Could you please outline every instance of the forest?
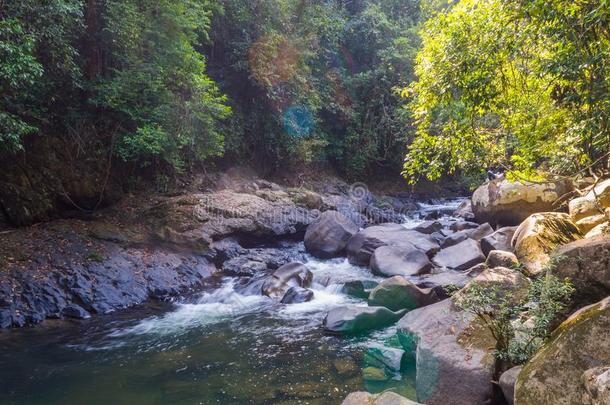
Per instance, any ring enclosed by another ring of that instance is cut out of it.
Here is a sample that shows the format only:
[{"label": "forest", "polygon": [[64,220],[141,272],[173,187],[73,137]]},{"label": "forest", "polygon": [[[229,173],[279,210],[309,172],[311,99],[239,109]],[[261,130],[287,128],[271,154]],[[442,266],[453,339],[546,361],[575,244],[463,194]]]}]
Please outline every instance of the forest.
[{"label": "forest", "polygon": [[268,404],[419,405],[602,405],[610,403],[610,41],[610,0],[0,0],[0,403]]}]

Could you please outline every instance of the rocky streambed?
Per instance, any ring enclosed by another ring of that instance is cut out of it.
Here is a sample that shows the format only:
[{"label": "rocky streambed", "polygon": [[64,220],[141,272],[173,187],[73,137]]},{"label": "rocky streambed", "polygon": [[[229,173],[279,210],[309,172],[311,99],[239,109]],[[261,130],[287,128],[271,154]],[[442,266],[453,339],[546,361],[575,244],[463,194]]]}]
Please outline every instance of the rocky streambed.
[{"label": "rocky streambed", "polygon": [[[594,190],[569,202],[569,213],[553,212],[566,183],[516,184],[500,179],[480,187],[471,200],[435,201],[425,204],[398,197],[375,197],[360,185],[291,189],[257,179],[240,179],[229,188],[127,201],[95,220],[65,220],[5,233],[0,248],[4,257],[0,281],[0,324],[3,328],[44,323],[36,328],[15,328],[0,332],[0,403],[195,403],[326,404],[331,403],[360,404],[509,404],[566,403],[604,404],[608,397],[609,338],[603,336],[608,317],[610,239],[603,233],[605,210],[610,204],[610,181],[596,186]],[[519,310],[510,318],[519,339],[535,320],[535,302],[528,298],[532,283],[550,271],[573,282],[573,299],[554,322],[566,320],[523,368],[510,368],[494,357],[495,337],[473,314],[460,307],[459,301],[474,284],[498,292]]]}]

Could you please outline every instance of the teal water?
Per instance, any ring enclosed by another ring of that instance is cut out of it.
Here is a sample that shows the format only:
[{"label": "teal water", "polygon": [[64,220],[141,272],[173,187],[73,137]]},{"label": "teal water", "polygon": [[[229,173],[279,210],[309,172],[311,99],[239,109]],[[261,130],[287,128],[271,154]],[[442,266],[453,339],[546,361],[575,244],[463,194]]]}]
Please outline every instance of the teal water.
[{"label": "teal water", "polygon": [[413,398],[413,363],[403,361],[401,372],[399,346],[392,328],[357,338],[326,337],[321,330],[322,321],[329,308],[345,304],[366,305],[341,293],[343,282],[359,279],[375,279],[368,270],[351,266],[343,259],[322,262],[312,259],[307,263],[314,274],[314,301],[302,304],[283,305],[263,296],[246,296],[236,293],[231,279],[221,280],[218,287],[188,302],[177,304],[160,304],[81,322],[49,321],[34,328],[0,332],[0,403],[5,404],[339,404],[348,393],[359,390],[378,392],[389,389]]}]

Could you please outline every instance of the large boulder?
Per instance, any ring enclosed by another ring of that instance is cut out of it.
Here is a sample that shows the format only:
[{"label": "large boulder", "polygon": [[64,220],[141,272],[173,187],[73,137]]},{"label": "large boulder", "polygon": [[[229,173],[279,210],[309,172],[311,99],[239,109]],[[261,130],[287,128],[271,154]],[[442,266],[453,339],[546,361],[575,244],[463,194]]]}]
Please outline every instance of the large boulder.
[{"label": "large boulder", "polygon": [[421,405],[390,391],[388,391],[383,393],[375,395],[367,392],[355,392],[348,395],[342,403],[341,405]]},{"label": "large boulder", "polygon": [[610,364],[610,340],[607,335],[610,328],[610,297],[584,308],[575,313],[567,320],[559,326],[548,343],[525,365],[518,377],[515,390],[515,403],[522,405],[538,405],[542,404],[565,405],[582,404],[586,393],[585,385],[579,383],[584,373],[591,368]]},{"label": "large boulder", "polygon": [[382,307],[345,306],[332,309],[327,315],[323,323],[324,332],[332,334],[357,334],[388,326],[398,321],[406,312],[405,310],[394,312],[387,308]]},{"label": "large boulder", "polygon": [[493,250],[499,250],[504,251],[513,252],[512,241],[514,234],[518,227],[504,227],[499,229],[490,235],[486,236],[481,239],[481,247],[483,252],[486,256]]},{"label": "large boulder", "polygon": [[382,276],[390,277],[398,275],[403,276],[410,276],[424,274],[429,272],[432,265],[427,255],[423,252],[413,246],[406,245],[404,246],[383,246],[376,249],[371,257],[370,266],[374,274]]},{"label": "large boulder", "polygon": [[434,266],[457,270],[467,270],[475,265],[485,261],[485,257],[477,241],[471,239],[467,239],[457,244],[441,250],[433,259]]},{"label": "large boulder", "polygon": [[530,215],[518,228],[513,237],[512,243],[517,257],[530,275],[534,276],[543,272],[550,262],[550,255],[557,247],[574,241],[582,238],[581,233],[567,214],[552,212]]},{"label": "large boulder", "polygon": [[557,257],[553,273],[562,278],[570,278],[576,290],[573,297],[575,303],[581,306],[590,304],[610,295],[610,236],[600,236],[590,239],[585,239],[576,241],[560,247],[552,255]]},{"label": "large boulder", "polygon": [[310,287],[313,278],[313,274],[303,263],[293,262],[284,265],[277,269],[265,282],[262,287],[262,293],[267,296],[280,299],[285,296],[288,291],[293,287]]},{"label": "large boulder", "polygon": [[347,243],[352,236],[358,232],[358,228],[356,224],[340,212],[334,211],[327,211],[321,214],[319,218],[308,226],[304,239],[305,246],[308,252],[317,257],[324,258],[330,258],[338,256],[344,253]]},{"label": "large boulder", "polygon": [[[408,353],[414,353],[416,358],[416,384],[417,400],[428,405],[463,405],[486,404],[491,401],[493,394],[492,382],[495,370],[495,361],[492,351],[495,341],[490,331],[479,323],[472,313],[461,311],[454,302],[459,298],[459,293],[451,298],[410,312],[398,322],[399,336],[402,345]],[[479,275],[475,281],[490,286],[498,286],[504,291],[522,292],[526,290],[527,280],[517,271],[506,269],[489,269]]]},{"label": "large boulder", "polygon": [[402,276],[396,276],[385,280],[378,285],[371,293],[369,297],[369,304],[372,306],[382,306],[395,311],[403,309],[411,310],[440,301],[432,289],[421,289]]},{"label": "large boulder", "polygon": [[472,199],[473,211],[478,222],[486,222],[497,223],[509,226],[519,224],[529,216],[539,212],[552,211],[554,202],[574,188],[570,180],[563,179],[550,180],[544,183],[512,182],[502,177],[491,181],[479,187],[474,193]]},{"label": "large boulder", "polygon": [[369,265],[372,254],[378,248],[382,246],[388,246],[416,248],[429,256],[435,254],[439,249],[439,243],[431,236],[407,229],[399,224],[383,224],[381,225],[368,227],[354,235],[349,241],[347,247],[347,255],[350,263],[363,266]]}]

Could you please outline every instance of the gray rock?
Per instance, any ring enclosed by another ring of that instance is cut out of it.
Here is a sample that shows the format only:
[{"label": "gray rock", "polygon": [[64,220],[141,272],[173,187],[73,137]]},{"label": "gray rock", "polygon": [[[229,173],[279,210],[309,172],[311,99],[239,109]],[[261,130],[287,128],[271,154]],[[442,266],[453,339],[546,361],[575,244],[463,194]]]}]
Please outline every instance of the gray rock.
[{"label": "gray rock", "polygon": [[333,309],[329,312],[324,320],[323,326],[325,333],[336,334],[357,334],[388,326],[398,321],[406,312],[405,310],[394,312],[384,307],[368,307],[346,306]]},{"label": "gray rock", "polygon": [[383,246],[376,249],[371,258],[370,267],[374,274],[390,277],[396,275],[407,276],[423,274],[429,272],[432,265],[427,255],[420,250],[411,245],[405,245],[403,246]]},{"label": "gray rock", "polygon": [[475,229],[479,227],[479,224],[475,222],[465,221],[459,221],[455,222],[450,225],[450,229],[455,232],[462,231],[462,230]]},{"label": "gray rock", "polygon": [[513,247],[511,242],[514,234],[518,227],[504,227],[499,229],[490,235],[486,236],[481,239],[481,246],[483,253],[487,256],[491,250],[500,250],[504,251],[513,252]]},{"label": "gray rock", "polygon": [[465,230],[462,232],[466,232],[469,238],[479,241],[485,237],[490,235],[494,233],[494,230],[492,226],[488,223],[484,223],[473,229]]},{"label": "gray rock", "polygon": [[347,255],[350,263],[362,266],[369,265],[371,256],[376,249],[382,246],[414,247],[420,250],[429,256],[432,255],[440,249],[439,245],[430,235],[426,235],[412,230],[409,230],[398,224],[381,224],[383,225],[374,226],[367,228],[359,232],[350,239],[347,246]]},{"label": "gray rock", "polygon": [[557,258],[555,262],[554,274],[562,278],[569,278],[576,290],[573,296],[574,304],[582,306],[594,303],[610,295],[610,236],[600,236],[593,238],[576,241],[560,247],[552,254]]},{"label": "gray rock", "polygon": [[299,287],[291,287],[286,293],[283,297],[281,301],[282,304],[292,304],[308,302],[314,298],[314,294],[311,290]]},{"label": "gray rock", "polygon": [[324,258],[330,258],[338,256],[344,253],[347,243],[352,236],[358,232],[358,228],[354,222],[341,213],[336,211],[327,211],[321,214],[319,218],[308,226],[304,238],[305,246],[308,252],[317,257]]},{"label": "gray rock", "polygon": [[442,249],[450,247],[469,239],[467,232],[457,232],[444,238],[442,242],[441,243],[441,247]]},{"label": "gray rock", "polygon": [[421,289],[403,277],[396,276],[385,280],[378,285],[371,293],[369,299],[370,306],[382,306],[395,311],[403,309],[411,310],[440,301],[432,289]]},{"label": "gray rock", "polygon": [[455,245],[441,250],[433,259],[433,264],[439,267],[457,270],[466,270],[477,264],[485,261],[485,257],[482,252],[478,242],[472,239],[468,239]]},{"label": "gray rock", "polygon": [[518,366],[510,369],[502,374],[499,380],[499,384],[508,405],[514,405],[514,394],[516,381],[518,376],[521,371],[522,367]]},{"label": "gray rock", "polygon": [[426,221],[420,224],[414,228],[415,231],[426,234],[431,234],[435,232],[440,231],[443,227],[443,225],[438,221],[434,221],[430,220],[432,221]]}]

